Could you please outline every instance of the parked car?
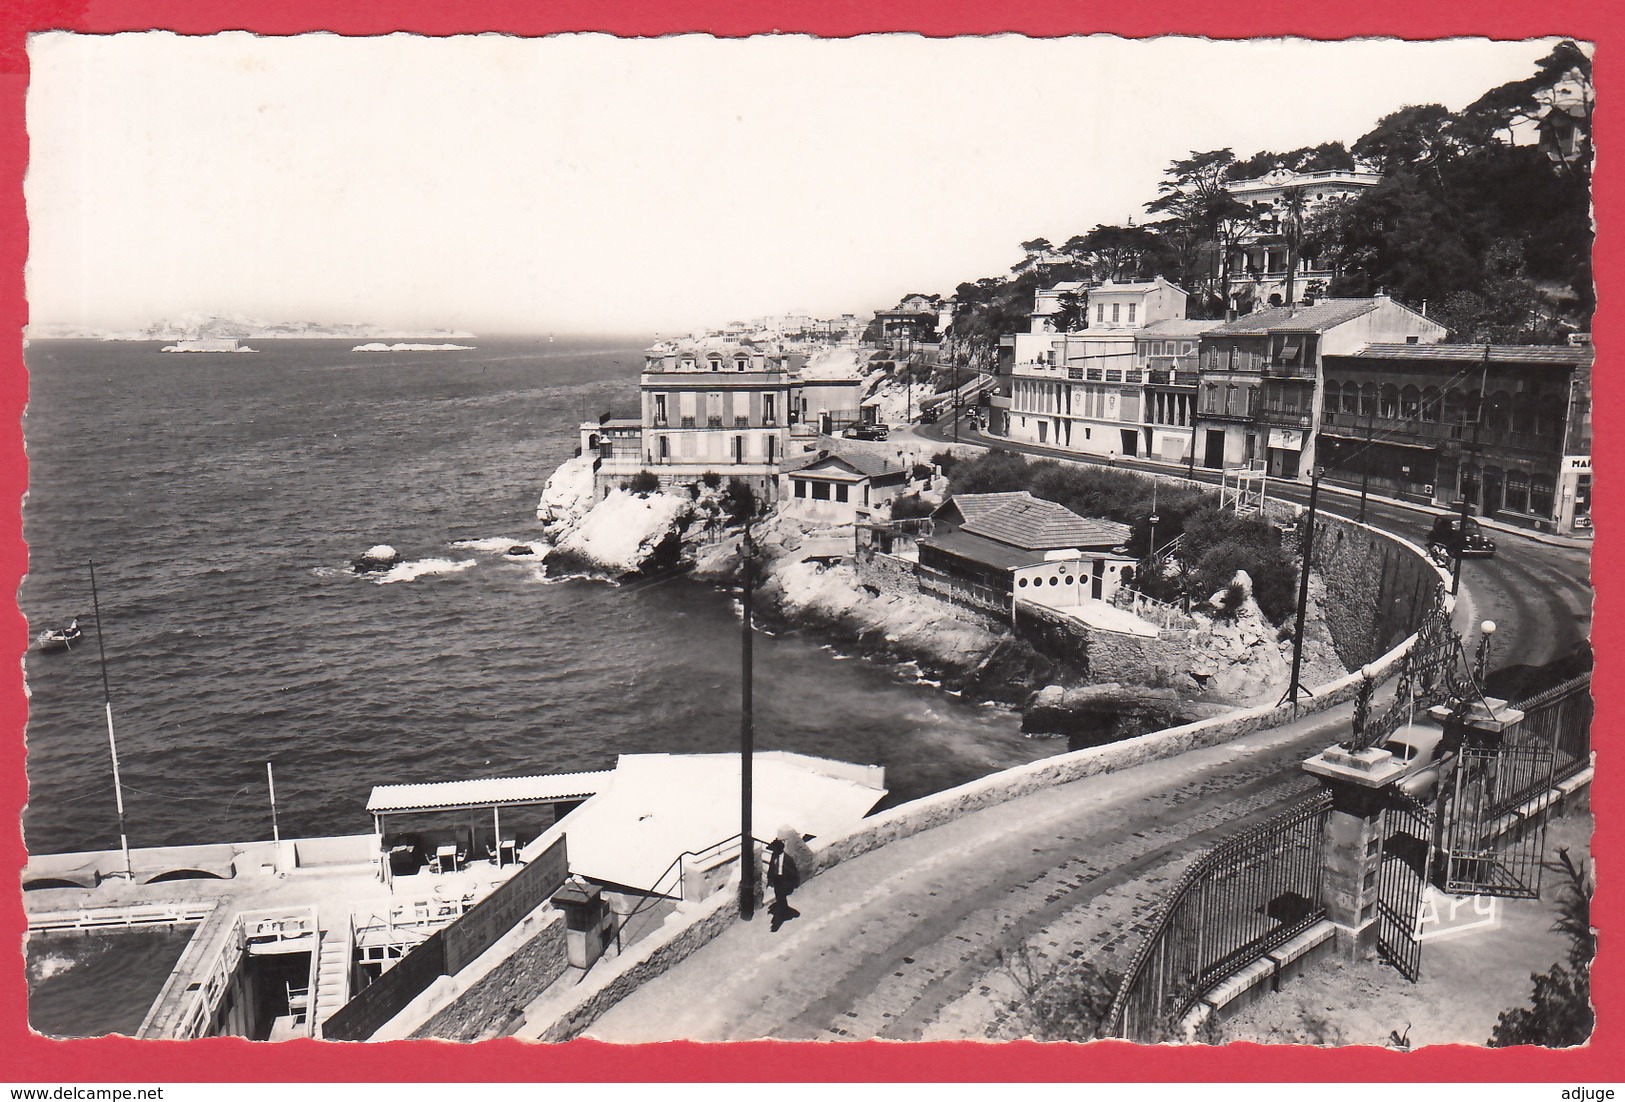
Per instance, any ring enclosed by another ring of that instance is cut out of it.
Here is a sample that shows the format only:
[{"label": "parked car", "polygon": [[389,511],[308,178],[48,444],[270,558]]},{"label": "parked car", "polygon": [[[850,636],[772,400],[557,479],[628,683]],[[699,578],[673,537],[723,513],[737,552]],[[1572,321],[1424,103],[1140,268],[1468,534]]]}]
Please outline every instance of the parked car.
[{"label": "parked car", "polygon": [[1445,565],[1455,558],[1489,558],[1495,555],[1495,543],[1483,530],[1477,521],[1471,518],[1466,518],[1464,530],[1462,517],[1451,515],[1437,518],[1428,536],[1427,544],[1430,555],[1439,565]]},{"label": "parked car", "polygon": [[922,411],[918,419],[920,424],[933,424],[937,422],[939,418],[939,410],[934,407]]},{"label": "parked car", "polygon": [[886,441],[889,437],[889,426],[884,424],[865,424],[850,425],[844,432],[844,436],[850,439],[873,441]]},{"label": "parked car", "polygon": [[1443,767],[1453,755],[1440,753],[1444,732],[1442,727],[1412,723],[1399,727],[1381,747],[1389,751],[1406,770],[1397,786],[1399,790],[1421,801],[1431,801],[1436,793]]}]

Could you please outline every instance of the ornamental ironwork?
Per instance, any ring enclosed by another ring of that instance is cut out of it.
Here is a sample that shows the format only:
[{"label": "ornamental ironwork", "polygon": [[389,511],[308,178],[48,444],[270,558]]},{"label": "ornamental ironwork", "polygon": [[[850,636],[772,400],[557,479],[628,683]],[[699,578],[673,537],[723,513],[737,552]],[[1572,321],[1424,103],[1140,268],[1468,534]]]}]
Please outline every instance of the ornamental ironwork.
[{"label": "ornamental ironwork", "polygon": [[1346,749],[1355,751],[1382,744],[1398,727],[1438,704],[1452,704],[1456,712],[1463,712],[1474,701],[1481,699],[1482,654],[1475,668],[1451,622],[1451,611],[1440,586],[1421,622],[1414,644],[1401,661],[1394,699],[1388,711],[1373,718],[1375,685],[1370,677],[1363,678],[1355,700],[1353,729],[1350,739],[1341,744]]}]

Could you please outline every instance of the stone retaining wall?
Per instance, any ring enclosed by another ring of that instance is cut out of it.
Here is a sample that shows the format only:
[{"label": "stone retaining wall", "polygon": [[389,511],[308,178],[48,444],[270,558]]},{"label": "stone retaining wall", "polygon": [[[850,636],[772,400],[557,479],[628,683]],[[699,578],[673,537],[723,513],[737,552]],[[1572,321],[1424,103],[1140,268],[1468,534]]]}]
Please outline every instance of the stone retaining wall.
[{"label": "stone retaining wall", "polygon": [[859,552],[853,559],[855,573],[860,584],[867,585],[885,595],[915,597],[920,595],[920,589],[914,573],[914,562],[896,556],[879,552]]},{"label": "stone retaining wall", "polygon": [[1191,645],[1196,633],[1190,630],[1162,629],[1155,638],[1094,629],[1070,616],[1031,602],[1017,602],[1015,630],[1040,653],[1057,661],[1081,666],[1094,683],[1119,682],[1151,686],[1172,685],[1192,667]]},{"label": "stone retaining wall", "polygon": [[1314,562],[1327,590],[1322,611],[1335,648],[1346,668],[1355,668],[1381,654],[1418,627],[1429,603],[1429,586],[1438,579],[1438,570],[1423,556],[1394,543],[1393,538],[1351,521],[1321,514],[1316,519]]},{"label": "stone retaining wall", "polygon": [[409,1035],[413,1039],[472,1041],[491,1035],[562,975],[568,963],[564,912],[549,908],[542,913],[542,927],[493,968]]}]

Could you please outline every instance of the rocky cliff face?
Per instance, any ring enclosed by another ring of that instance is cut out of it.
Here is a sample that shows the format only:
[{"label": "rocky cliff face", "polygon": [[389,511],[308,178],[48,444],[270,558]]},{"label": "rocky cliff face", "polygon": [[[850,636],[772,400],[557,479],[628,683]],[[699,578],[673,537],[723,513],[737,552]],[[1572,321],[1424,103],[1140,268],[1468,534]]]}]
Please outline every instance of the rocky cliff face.
[{"label": "rocky cliff face", "polygon": [[[1162,640],[1142,684],[1093,685],[1087,653],[1074,662],[1051,647],[1044,652],[995,624],[914,592],[910,585],[867,585],[841,556],[851,551],[851,528],[827,528],[774,512],[751,526],[758,557],[758,617],[777,631],[813,631],[867,655],[916,662],[927,676],[972,699],[1021,705],[1029,733],[1066,735],[1083,746],[1202,717],[1220,709],[1274,702],[1290,682],[1291,631],[1275,628],[1259,611],[1246,573],[1195,616],[1196,627]],[[595,501],[590,456],[563,464],[545,487],[537,512],[553,547],[547,559],[554,573],[563,568],[622,575],[691,564],[697,579],[733,584],[742,564],[742,534],[724,515],[718,492],[635,494],[618,489]],[[1302,676],[1304,685],[1320,684],[1344,673],[1322,616],[1325,587],[1312,578]],[[1134,681],[1139,664],[1119,665]]]}]

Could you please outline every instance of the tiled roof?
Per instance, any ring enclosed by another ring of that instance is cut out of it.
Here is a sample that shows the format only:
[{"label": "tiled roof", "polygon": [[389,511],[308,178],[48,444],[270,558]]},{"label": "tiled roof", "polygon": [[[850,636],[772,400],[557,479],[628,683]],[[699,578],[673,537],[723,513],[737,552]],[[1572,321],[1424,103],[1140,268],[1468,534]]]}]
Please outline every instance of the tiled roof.
[{"label": "tiled roof", "polygon": [[968,522],[1009,502],[1023,500],[1036,500],[1026,491],[974,494],[964,494],[954,495],[945,505],[952,505],[957,508],[964,520]]},{"label": "tiled roof", "polygon": [[1270,308],[1237,318],[1210,331],[1215,336],[1265,333],[1272,330],[1301,331],[1321,331],[1339,325],[1377,309],[1380,300],[1376,298],[1326,299],[1309,306]]},{"label": "tiled roof", "polygon": [[1223,323],[1213,319],[1165,319],[1144,327],[1136,331],[1136,338],[1141,339],[1153,339],[1175,337],[1196,337],[1220,327]]},{"label": "tiled roof", "polygon": [[599,792],[609,781],[613,771],[600,771],[508,778],[490,778],[419,784],[374,786],[366,806],[369,812],[466,808],[583,798]]},{"label": "tiled roof", "polygon": [[839,450],[820,450],[785,460],[781,472],[788,473],[803,470],[821,463],[832,461],[842,464],[859,474],[870,477],[902,473],[902,468],[882,457],[857,451]]},{"label": "tiled roof", "polygon": [[1125,525],[1106,520],[1083,517],[1056,503],[1036,498],[1024,491],[990,509],[981,510],[973,517],[967,514],[961,504],[961,513],[966,516],[963,531],[1029,551],[1092,547],[1109,547],[1124,543],[1131,530]]},{"label": "tiled roof", "polygon": [[[1394,360],[1423,360],[1468,363],[1484,363],[1486,345],[1479,344],[1412,344],[1383,342],[1368,344],[1355,354],[1359,358]],[[1489,345],[1489,359],[1491,363],[1508,363],[1584,365],[1593,362],[1594,350],[1591,346],[1551,346]]]}]

